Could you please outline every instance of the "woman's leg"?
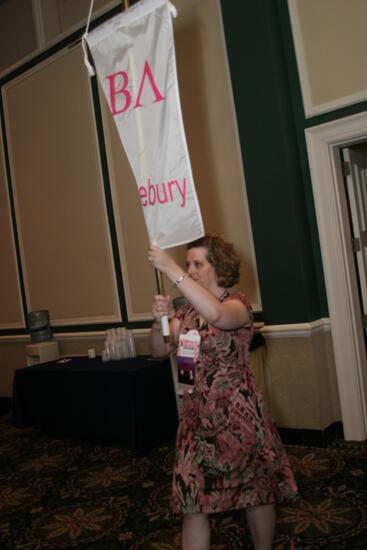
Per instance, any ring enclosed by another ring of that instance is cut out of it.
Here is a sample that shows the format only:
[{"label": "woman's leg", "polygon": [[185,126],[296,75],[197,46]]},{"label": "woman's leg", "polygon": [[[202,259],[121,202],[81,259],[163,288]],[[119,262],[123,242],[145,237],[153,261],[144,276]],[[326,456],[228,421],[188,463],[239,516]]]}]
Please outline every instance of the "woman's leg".
[{"label": "woman's leg", "polygon": [[182,535],[182,550],[209,550],[210,546],[210,530],[209,519],[206,514],[186,514],[183,516]]},{"label": "woman's leg", "polygon": [[274,536],[275,524],[275,509],[273,505],[265,505],[246,509],[246,518],[249,526],[253,541],[255,550],[271,550]]}]

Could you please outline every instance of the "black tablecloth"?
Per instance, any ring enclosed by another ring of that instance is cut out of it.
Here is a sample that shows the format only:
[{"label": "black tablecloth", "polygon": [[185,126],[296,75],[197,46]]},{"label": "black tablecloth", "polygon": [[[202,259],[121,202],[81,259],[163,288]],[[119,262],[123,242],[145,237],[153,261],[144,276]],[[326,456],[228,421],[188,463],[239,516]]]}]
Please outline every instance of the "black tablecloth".
[{"label": "black tablecloth", "polygon": [[96,440],[117,441],[127,444],[138,450],[146,450],[155,445],[165,442],[174,437],[177,426],[177,409],[170,364],[169,360],[154,360],[145,356],[120,361],[102,362],[100,358],[75,357],[65,363],[54,361],[16,370],[14,374],[12,419],[15,427],[34,426],[51,433],[81,436]]}]

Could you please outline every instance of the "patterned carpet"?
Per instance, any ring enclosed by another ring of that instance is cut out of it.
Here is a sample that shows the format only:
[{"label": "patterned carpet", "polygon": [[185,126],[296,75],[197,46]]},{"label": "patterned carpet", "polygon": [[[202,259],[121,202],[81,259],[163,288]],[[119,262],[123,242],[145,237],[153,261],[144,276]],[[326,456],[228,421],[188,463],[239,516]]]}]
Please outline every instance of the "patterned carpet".
[{"label": "patterned carpet", "polygon": [[[91,443],[42,435],[34,429],[14,429],[9,415],[0,417],[0,550],[72,549],[105,550],[123,549],[136,550],[178,550],[180,546],[180,520],[171,515],[168,508],[173,458],[173,444],[152,450],[148,456],[138,456],[131,451],[117,446],[95,445]],[[351,444],[337,443],[327,449],[293,446],[287,447],[300,489],[300,499],[295,505],[284,504],[277,508],[277,528],[274,550],[367,549],[367,444]],[[236,550],[252,548],[247,528],[241,511],[212,516],[212,549],[217,550]]]}]

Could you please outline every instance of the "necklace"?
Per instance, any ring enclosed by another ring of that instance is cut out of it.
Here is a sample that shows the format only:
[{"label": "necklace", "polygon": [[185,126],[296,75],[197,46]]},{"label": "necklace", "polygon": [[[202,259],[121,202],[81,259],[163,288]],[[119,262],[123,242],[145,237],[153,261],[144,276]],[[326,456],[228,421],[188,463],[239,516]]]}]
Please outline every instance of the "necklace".
[{"label": "necklace", "polygon": [[217,298],[220,302],[221,300],[225,295],[227,293],[227,289],[224,289],[224,290]]}]

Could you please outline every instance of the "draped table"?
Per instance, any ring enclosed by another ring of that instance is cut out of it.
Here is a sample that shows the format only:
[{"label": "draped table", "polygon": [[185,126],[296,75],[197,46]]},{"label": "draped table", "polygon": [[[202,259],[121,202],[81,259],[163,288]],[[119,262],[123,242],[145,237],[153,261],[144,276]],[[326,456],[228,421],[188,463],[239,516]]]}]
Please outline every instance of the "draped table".
[{"label": "draped table", "polygon": [[34,426],[48,433],[82,437],[98,441],[123,443],[138,451],[144,451],[174,438],[178,424],[176,401],[169,359],[157,360],[147,356],[140,356],[135,358],[116,361],[102,362],[100,358],[73,357],[65,362],[56,361],[30,366],[16,370],[14,374],[12,415],[13,425],[17,427]]}]

